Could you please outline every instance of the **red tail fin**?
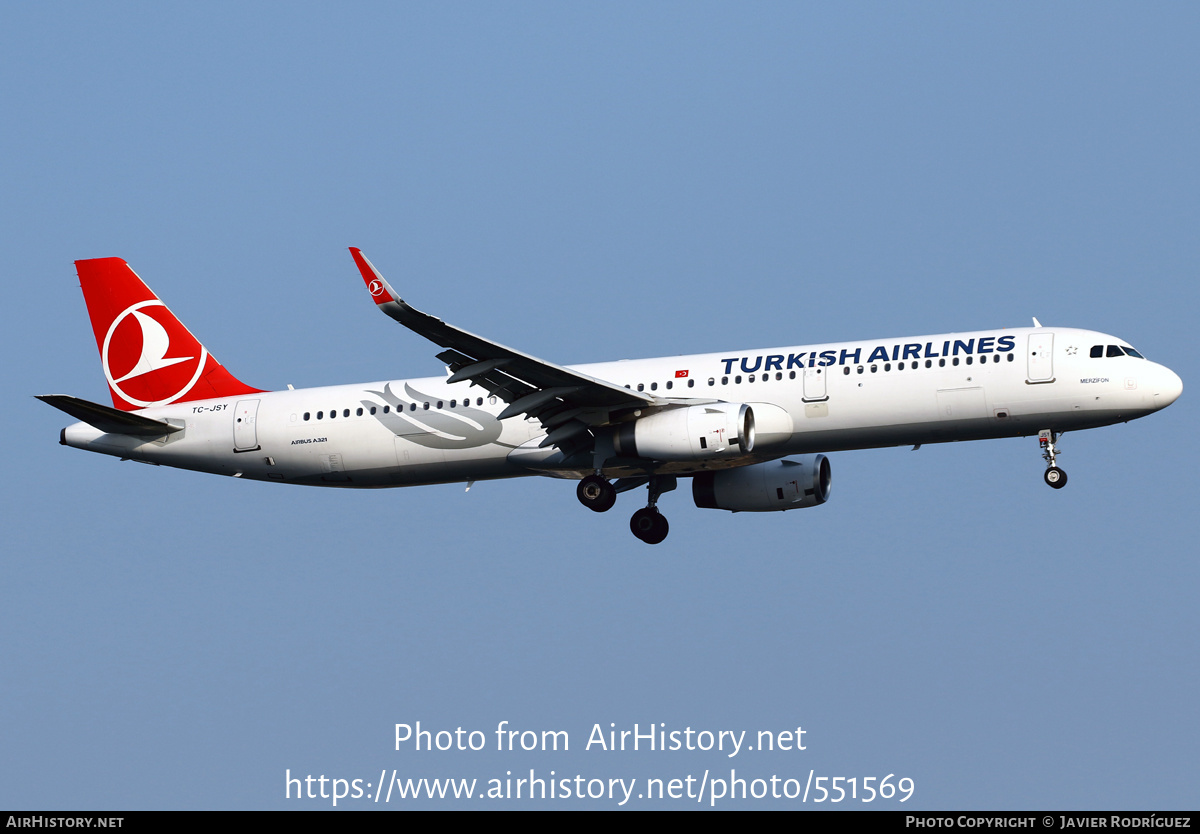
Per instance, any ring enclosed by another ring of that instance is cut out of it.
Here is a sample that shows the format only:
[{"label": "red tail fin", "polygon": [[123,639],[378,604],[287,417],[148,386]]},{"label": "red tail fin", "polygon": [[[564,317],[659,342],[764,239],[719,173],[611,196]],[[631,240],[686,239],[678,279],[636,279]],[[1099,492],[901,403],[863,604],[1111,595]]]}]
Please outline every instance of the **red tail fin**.
[{"label": "red tail fin", "polygon": [[171,403],[259,393],[230,374],[179,321],[123,260],[118,257],[75,261],[114,405],[118,409],[129,411]]}]

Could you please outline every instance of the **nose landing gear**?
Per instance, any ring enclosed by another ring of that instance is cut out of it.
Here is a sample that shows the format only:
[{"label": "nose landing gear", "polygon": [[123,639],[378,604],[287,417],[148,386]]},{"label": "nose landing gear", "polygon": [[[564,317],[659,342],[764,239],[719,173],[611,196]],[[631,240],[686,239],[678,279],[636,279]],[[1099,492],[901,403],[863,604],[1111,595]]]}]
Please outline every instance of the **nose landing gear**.
[{"label": "nose landing gear", "polygon": [[1060,489],[1067,484],[1067,474],[1056,465],[1056,457],[1058,453],[1055,443],[1058,437],[1058,433],[1052,430],[1041,430],[1038,435],[1043,457],[1047,464],[1047,468],[1044,474],[1044,480],[1051,488]]}]

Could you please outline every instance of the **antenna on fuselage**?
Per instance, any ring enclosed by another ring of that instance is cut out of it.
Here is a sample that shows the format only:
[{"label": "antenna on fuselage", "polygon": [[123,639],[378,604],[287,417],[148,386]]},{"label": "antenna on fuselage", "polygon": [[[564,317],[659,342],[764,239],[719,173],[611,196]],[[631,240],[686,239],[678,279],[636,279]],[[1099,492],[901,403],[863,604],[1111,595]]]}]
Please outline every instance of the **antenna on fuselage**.
[{"label": "antenna on fuselage", "polygon": [[1032,317],[1033,322],[1035,327],[1040,328],[1043,326],[1041,324],[1036,317]]}]

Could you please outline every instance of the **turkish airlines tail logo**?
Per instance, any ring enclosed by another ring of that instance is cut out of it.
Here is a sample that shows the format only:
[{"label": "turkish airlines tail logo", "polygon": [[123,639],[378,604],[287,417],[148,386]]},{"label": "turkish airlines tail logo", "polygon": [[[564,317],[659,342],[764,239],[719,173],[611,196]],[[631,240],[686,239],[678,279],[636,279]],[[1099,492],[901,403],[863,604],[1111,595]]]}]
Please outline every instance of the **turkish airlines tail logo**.
[{"label": "turkish airlines tail logo", "polygon": [[114,405],[121,410],[134,410],[171,403],[240,395],[260,392],[234,378],[183,325],[121,258],[78,260],[76,265]]}]

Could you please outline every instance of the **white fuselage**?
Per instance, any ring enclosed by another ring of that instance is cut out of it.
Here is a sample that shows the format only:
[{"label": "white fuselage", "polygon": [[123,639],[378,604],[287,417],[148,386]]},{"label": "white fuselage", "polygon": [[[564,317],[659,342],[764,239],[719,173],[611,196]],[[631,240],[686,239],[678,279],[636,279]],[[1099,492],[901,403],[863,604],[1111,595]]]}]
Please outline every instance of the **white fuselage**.
[{"label": "white fuselage", "polygon": [[[1112,424],[1143,416],[1171,404],[1183,389],[1179,377],[1163,365],[1107,349],[1128,343],[1103,333],[1063,328],[1012,329],[600,363],[573,367],[581,373],[675,402],[714,400],[751,405],[757,421],[758,438],[750,455],[707,462],[614,461],[603,470],[608,477],[656,472],[684,475],[798,454],[900,445],[1030,435],[1045,429],[1061,432]],[[185,428],[164,438],[149,441],[75,424],[62,431],[63,444],[146,462],[260,480],[340,487],[386,487],[547,474],[577,477],[592,470],[538,445],[546,432],[536,420],[496,418],[506,405],[467,381],[447,385],[447,377],[281,391],[153,407],[138,413]],[[1092,357],[1094,346],[1105,346],[1100,357]]]}]

